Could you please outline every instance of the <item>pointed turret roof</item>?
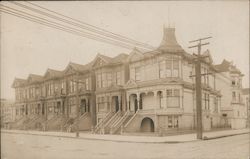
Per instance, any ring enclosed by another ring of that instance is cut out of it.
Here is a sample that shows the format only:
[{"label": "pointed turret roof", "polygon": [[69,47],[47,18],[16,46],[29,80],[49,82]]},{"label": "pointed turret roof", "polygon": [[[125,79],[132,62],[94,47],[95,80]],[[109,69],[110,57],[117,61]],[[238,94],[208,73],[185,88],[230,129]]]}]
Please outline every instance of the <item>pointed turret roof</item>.
[{"label": "pointed turret roof", "polygon": [[159,50],[170,51],[183,51],[183,49],[178,43],[176,39],[175,32],[175,28],[164,28],[164,33],[163,38],[159,47],[158,48]]}]

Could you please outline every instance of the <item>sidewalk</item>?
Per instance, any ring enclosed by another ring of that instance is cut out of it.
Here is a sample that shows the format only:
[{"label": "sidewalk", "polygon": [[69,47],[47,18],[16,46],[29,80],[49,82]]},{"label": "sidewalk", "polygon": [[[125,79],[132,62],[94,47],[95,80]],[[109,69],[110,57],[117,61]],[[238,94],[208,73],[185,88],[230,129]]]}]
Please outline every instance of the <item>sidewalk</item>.
[{"label": "sidewalk", "polygon": [[[155,136],[135,136],[115,135],[103,135],[87,133],[80,133],[79,135],[79,139],[98,140],[109,141],[124,142],[145,143],[179,143],[183,142],[200,141],[196,139],[196,135],[195,133],[189,134],[170,136],[159,137]],[[39,131],[34,131],[14,130],[1,130],[1,133],[10,133],[27,134],[32,135],[51,136],[60,137],[75,138],[76,134],[74,133],[60,132],[53,132],[45,131],[47,132]],[[227,130],[211,132],[205,132],[202,137],[206,140],[224,137],[242,134],[246,134],[250,132],[249,129],[242,129],[238,130]]]}]

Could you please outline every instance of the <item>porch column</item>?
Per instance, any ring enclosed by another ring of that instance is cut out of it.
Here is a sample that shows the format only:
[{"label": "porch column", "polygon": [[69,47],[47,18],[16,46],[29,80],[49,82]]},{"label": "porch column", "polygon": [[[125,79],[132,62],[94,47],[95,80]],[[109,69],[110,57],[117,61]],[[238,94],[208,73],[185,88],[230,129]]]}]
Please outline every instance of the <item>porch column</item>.
[{"label": "porch column", "polygon": [[153,103],[155,103],[155,107],[153,108],[157,109],[155,108],[160,108],[160,104],[161,104],[159,100],[158,99],[158,93],[157,95],[158,91],[154,91],[153,94],[154,92],[154,98],[155,102]]},{"label": "porch column", "polygon": [[129,110],[130,112],[130,95],[128,93],[126,99],[127,99],[126,102],[127,103],[126,110]]},{"label": "porch column", "polygon": [[86,111],[86,112],[90,112],[89,99],[89,97],[87,97],[86,100],[86,108],[87,106]]},{"label": "porch column", "polygon": [[122,111],[121,108],[121,95],[118,95],[118,100],[119,110]]},{"label": "porch column", "polygon": [[161,107],[164,108],[166,108],[166,102],[167,102],[166,98],[167,100],[166,95],[166,90],[163,90],[162,93],[162,101],[161,105],[162,103]]},{"label": "porch column", "polygon": [[140,93],[137,93],[137,98],[136,96],[137,100],[137,109],[140,110]]}]

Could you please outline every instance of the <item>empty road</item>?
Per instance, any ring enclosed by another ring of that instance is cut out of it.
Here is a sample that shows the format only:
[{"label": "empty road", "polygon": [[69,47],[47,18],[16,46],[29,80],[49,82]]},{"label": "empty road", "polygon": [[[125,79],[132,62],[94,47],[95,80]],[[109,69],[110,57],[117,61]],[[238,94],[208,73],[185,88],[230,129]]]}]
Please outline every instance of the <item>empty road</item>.
[{"label": "empty road", "polygon": [[166,144],[136,143],[114,142],[108,141],[92,140],[68,138],[44,136],[17,134],[1,133],[1,158],[4,159],[93,159],[139,159],[143,158],[150,159],[201,159],[247,159],[249,155],[249,135],[247,134],[234,136],[211,140],[190,142],[184,143]]}]

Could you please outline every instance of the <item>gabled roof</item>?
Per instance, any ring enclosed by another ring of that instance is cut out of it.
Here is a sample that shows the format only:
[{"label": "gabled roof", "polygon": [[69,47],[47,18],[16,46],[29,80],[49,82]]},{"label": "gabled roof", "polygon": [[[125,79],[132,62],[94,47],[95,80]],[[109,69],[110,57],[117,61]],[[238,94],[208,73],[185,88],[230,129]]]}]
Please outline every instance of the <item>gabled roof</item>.
[{"label": "gabled roof", "polygon": [[28,81],[26,79],[16,78],[15,78],[12,85],[13,88],[23,85]]},{"label": "gabled roof", "polygon": [[183,51],[183,49],[179,44],[176,39],[175,30],[175,28],[164,28],[164,34],[161,42],[160,45],[157,50],[159,50],[173,52],[178,51],[176,52]]},{"label": "gabled roof", "polygon": [[28,83],[39,82],[43,80],[43,76],[34,74],[29,74],[27,81]]},{"label": "gabled roof", "polygon": [[233,73],[240,73],[241,74],[240,70],[235,66],[231,63],[233,62],[230,62],[224,59],[221,64],[215,65],[214,66],[215,69],[219,72],[225,72],[229,71]]},{"label": "gabled roof", "polygon": [[224,59],[221,64],[215,65],[214,66],[216,70],[220,72],[224,72],[229,71],[230,63],[230,62]]},{"label": "gabled roof", "polygon": [[110,57],[103,55],[99,53],[98,53],[94,60],[93,59],[92,66],[94,66],[99,60],[100,62],[100,60],[104,62],[104,63],[101,64],[104,65],[116,64],[125,62],[127,60],[128,56],[127,54],[122,53],[114,57]]},{"label": "gabled roof", "polygon": [[125,54],[126,53],[122,53],[114,57],[113,58],[111,62],[112,63],[116,63],[125,62],[129,55]]},{"label": "gabled roof", "polygon": [[70,62],[64,71],[65,74],[66,72],[67,74],[68,70],[73,69],[73,71],[79,72],[83,72],[91,69],[92,63],[94,62],[91,62],[87,64],[83,65],[71,62]]},{"label": "gabled roof", "polygon": [[63,71],[60,71],[48,68],[44,76],[44,78],[48,78],[46,79],[50,78],[48,79],[60,77],[63,75]]}]

